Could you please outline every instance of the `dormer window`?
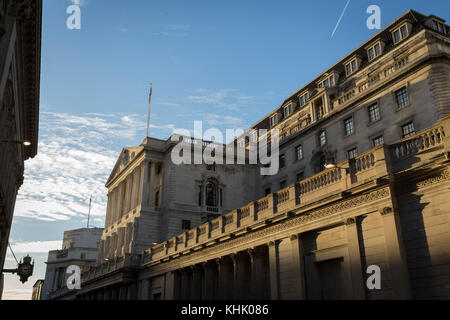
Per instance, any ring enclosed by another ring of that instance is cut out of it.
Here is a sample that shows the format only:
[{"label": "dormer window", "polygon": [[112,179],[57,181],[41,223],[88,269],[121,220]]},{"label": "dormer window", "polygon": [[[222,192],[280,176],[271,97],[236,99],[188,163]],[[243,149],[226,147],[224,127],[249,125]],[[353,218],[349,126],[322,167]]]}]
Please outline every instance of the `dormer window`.
[{"label": "dormer window", "polygon": [[444,34],[446,33],[445,31],[445,27],[443,23],[436,20],[432,20],[432,25],[434,30]]},{"label": "dormer window", "polygon": [[308,103],[309,99],[309,94],[308,92],[306,93],[300,97],[300,107],[302,107],[306,104]]},{"label": "dormer window", "polygon": [[346,64],[346,73],[348,77],[350,75],[357,71],[357,62],[356,58],[350,62]]},{"label": "dormer window", "polygon": [[278,114],[273,115],[270,119],[270,123],[271,127],[274,127],[278,122]]},{"label": "dormer window", "polygon": [[285,118],[289,117],[292,113],[293,112],[293,108],[292,103],[290,104],[284,108],[284,116]]},{"label": "dormer window", "polygon": [[408,37],[408,29],[407,24],[405,24],[398,28],[393,31],[393,35],[394,43],[396,44]]},{"label": "dormer window", "polygon": [[368,53],[369,61],[373,60],[379,56],[381,55],[382,50],[381,43],[378,43],[368,49]]},{"label": "dormer window", "polygon": [[335,78],[334,74],[319,83],[319,88],[329,88],[334,86],[335,84]]}]

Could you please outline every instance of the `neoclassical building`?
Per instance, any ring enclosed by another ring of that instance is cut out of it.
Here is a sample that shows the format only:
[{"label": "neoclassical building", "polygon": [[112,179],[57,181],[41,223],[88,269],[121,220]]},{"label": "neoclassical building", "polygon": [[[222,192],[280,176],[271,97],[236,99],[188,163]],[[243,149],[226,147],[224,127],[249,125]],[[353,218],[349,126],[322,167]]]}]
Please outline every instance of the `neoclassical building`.
[{"label": "neoclassical building", "polygon": [[[40,77],[42,0],[0,0],[0,270],[4,267],[5,259],[17,193],[23,182],[24,174],[24,161],[33,157],[37,154],[38,136]],[[3,289],[3,274],[0,272],[0,299]]]},{"label": "neoclassical building", "polygon": [[[139,147],[124,148],[107,182],[108,202],[105,227],[100,244],[98,264],[83,272],[81,290],[76,293],[76,299],[421,299],[450,299],[450,177],[449,170],[450,148],[450,30],[443,19],[410,10],[289,97],[271,113],[250,127],[245,134],[234,141],[230,148],[244,147],[267,138],[277,129],[280,133],[278,174],[268,176],[260,175],[261,164],[174,164],[170,155],[177,142],[146,138]],[[374,289],[366,284],[373,266],[380,269],[380,287]],[[190,138],[183,139],[193,147],[203,150],[211,143]],[[260,129],[268,130],[266,137],[258,135]]]}]

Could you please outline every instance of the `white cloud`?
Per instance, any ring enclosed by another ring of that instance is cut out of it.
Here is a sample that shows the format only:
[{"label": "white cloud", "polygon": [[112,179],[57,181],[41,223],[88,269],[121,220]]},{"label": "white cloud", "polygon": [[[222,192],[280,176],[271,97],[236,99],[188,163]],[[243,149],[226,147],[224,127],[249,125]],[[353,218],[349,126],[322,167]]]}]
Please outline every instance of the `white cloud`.
[{"label": "white cloud", "polygon": [[38,253],[47,253],[52,250],[57,250],[62,248],[62,240],[46,241],[18,241],[10,239],[10,243],[14,253],[19,260],[18,254],[21,253],[25,254]]},{"label": "white cloud", "polygon": [[[106,210],[106,200],[107,190],[104,186],[120,152],[124,145],[129,145],[131,140],[144,136],[146,125],[146,116],[134,114],[98,114],[94,113],[78,115],[43,111],[40,117],[40,133],[38,151],[38,156],[25,162],[25,179],[17,198],[15,213],[15,217],[24,217],[46,221],[68,220],[78,221],[87,217],[88,211],[89,199],[92,194],[92,203],[91,216],[98,218],[103,218]],[[169,130],[174,126],[151,126],[160,129]]]}]

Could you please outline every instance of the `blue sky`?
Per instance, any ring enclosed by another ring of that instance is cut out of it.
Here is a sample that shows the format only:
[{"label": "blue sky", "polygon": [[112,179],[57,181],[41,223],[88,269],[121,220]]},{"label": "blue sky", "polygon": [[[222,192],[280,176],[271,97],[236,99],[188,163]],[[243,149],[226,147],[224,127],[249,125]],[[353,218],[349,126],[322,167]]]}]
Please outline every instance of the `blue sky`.
[{"label": "blue sky", "polygon": [[[193,120],[203,120],[204,127],[233,128],[246,128],[280,105],[284,99],[343,57],[377,32],[366,28],[366,8],[373,3],[381,7],[382,28],[409,9],[450,19],[450,2],[440,0],[418,1],[414,0],[380,1],[351,0],[343,18],[333,37],[332,32],[347,0],[319,1],[225,1],[81,0],[81,30],[66,29],[66,9],[74,0],[44,0],[43,15],[39,156],[26,162],[25,182],[18,195],[10,240],[18,258],[30,253],[36,260],[35,275],[23,286],[16,276],[6,275],[4,298],[29,298],[34,281],[45,276],[46,251],[60,247],[63,231],[85,226],[89,196],[93,196],[92,225],[103,227],[107,192],[104,184],[122,147],[140,144],[146,133],[148,86],[153,81],[151,137],[166,138],[177,128],[193,130]],[[8,255],[6,267],[15,266],[12,256]]]}]

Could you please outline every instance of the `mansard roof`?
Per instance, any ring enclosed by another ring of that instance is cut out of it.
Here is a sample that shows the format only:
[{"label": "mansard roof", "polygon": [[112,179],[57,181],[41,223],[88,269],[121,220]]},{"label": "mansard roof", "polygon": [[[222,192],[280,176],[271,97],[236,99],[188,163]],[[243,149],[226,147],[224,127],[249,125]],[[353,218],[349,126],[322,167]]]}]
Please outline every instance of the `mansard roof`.
[{"label": "mansard roof", "polygon": [[[348,84],[346,75],[345,74],[345,67],[344,63],[354,56],[358,56],[361,57],[361,64],[359,69],[362,69],[370,63],[367,58],[367,53],[366,49],[368,45],[374,43],[378,40],[383,40],[386,46],[384,50],[383,55],[393,49],[395,45],[392,39],[391,29],[405,21],[409,21],[413,26],[412,35],[428,27],[423,23],[430,18],[435,17],[433,14],[428,16],[411,9],[398,18],[366,41],[357,48],[338,61],[338,62],[321,73],[311,81],[285,99],[282,104],[262,119],[257,122],[249,128],[262,129],[266,129],[270,128],[270,117],[276,113],[279,113],[281,108],[291,101],[295,101],[305,91],[309,90],[310,96],[311,98],[318,92],[317,87],[317,82],[327,74],[334,72],[338,73],[340,77],[339,83],[336,85],[342,89]],[[298,105],[294,112],[300,111]]]}]

